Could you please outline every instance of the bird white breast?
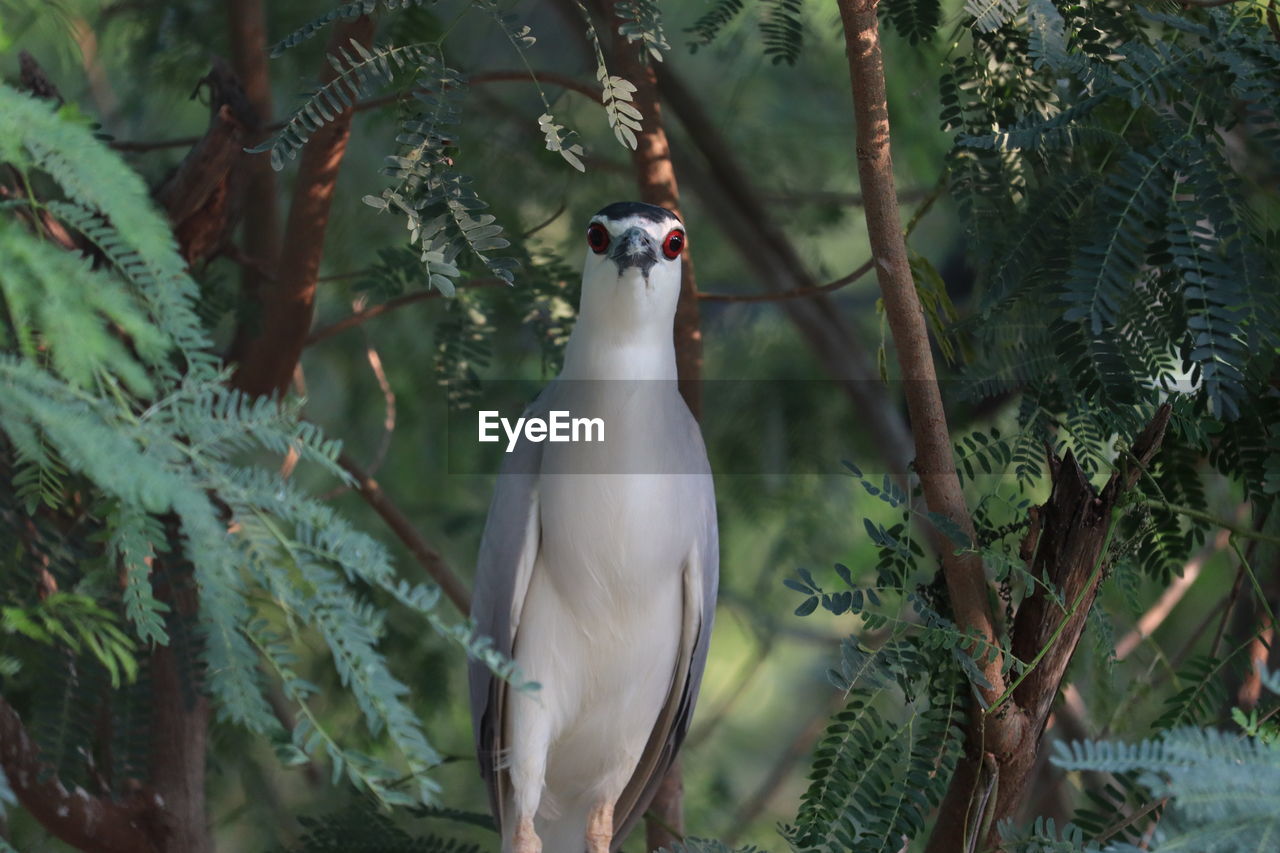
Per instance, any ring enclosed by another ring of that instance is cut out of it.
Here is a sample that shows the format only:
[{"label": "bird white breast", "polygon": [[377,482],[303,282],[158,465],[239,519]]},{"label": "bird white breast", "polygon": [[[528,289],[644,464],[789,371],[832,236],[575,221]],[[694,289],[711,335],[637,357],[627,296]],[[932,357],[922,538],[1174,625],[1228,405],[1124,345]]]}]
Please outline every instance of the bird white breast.
[{"label": "bird white breast", "polygon": [[580,472],[539,477],[541,541],[514,653],[524,672],[542,684],[538,702],[552,720],[546,791],[551,809],[569,807],[571,801],[624,786],[635,767],[670,688],[678,656],[683,606],[683,570],[694,541],[705,491],[706,463],[699,444],[697,459],[672,459],[671,448],[687,446],[692,419],[680,399],[658,399],[677,392],[674,383],[587,383],[559,388],[559,401],[576,414],[586,406],[606,419],[603,445],[569,444],[544,446],[543,470]]}]

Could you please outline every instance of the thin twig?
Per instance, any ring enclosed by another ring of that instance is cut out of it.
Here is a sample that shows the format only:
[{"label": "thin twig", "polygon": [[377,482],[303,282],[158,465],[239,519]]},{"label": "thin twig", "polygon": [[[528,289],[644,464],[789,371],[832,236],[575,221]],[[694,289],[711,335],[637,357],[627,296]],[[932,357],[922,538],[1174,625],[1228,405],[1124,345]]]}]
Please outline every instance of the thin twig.
[{"label": "thin twig", "polygon": [[1115,648],[1115,658],[1122,661],[1144,640],[1152,636],[1198,578],[1202,567],[1209,557],[1226,547],[1230,535],[1224,529],[1207,545],[1184,565],[1180,576],[1169,585],[1154,604],[1140,618],[1133,629],[1120,639]]},{"label": "thin twig", "polygon": [[1220,650],[1222,642],[1225,636],[1226,628],[1243,587],[1244,575],[1244,567],[1241,563],[1237,568],[1236,575],[1231,589],[1225,600],[1221,619],[1219,623],[1212,642],[1210,656],[1216,658]]},{"label": "thin twig", "polygon": [[1225,529],[1236,535],[1269,543],[1275,545],[1280,545],[1280,537],[1257,530],[1210,514],[1193,508],[1182,506],[1159,500],[1148,500],[1149,505],[1161,508],[1167,511],[1211,524],[1216,527]]},{"label": "thin twig", "polygon": [[524,232],[521,236],[521,240],[526,240],[552,224],[567,210],[568,202],[566,197],[552,215],[537,225]]},{"label": "thin twig", "polygon": [[[366,473],[371,477],[375,475],[385,461],[396,425],[396,397],[382,364],[381,358],[369,334],[362,328],[366,349],[366,357],[384,398],[384,416],[383,429],[379,443],[369,464]],[[321,500],[331,500],[349,488],[345,483],[340,485],[321,496]],[[363,304],[362,299],[357,299],[353,305],[358,312]]]},{"label": "thin twig", "polygon": [[838,290],[858,280],[873,268],[874,264],[873,260],[868,260],[849,274],[823,285],[803,287],[774,293],[750,294],[739,294],[699,292],[698,300],[739,303],[771,302],[789,299],[810,298]]},{"label": "thin twig", "polygon": [[[189,147],[201,140],[204,136],[186,136],[162,140],[112,140],[108,146],[119,151],[139,153],[178,147]],[[555,72],[536,71],[537,82],[551,84],[582,95],[594,101],[600,102],[600,89],[570,76]],[[535,82],[528,72],[499,70],[472,75],[468,79],[469,86],[508,82]],[[397,92],[371,98],[358,102],[351,108],[351,112],[356,113],[378,108],[404,99],[419,90],[411,90],[407,92]],[[262,130],[269,133],[279,131],[285,127],[289,120],[279,120],[262,126]]]},{"label": "thin twig", "polygon": [[[440,298],[444,295],[438,290],[432,289],[407,294],[370,307],[357,312],[341,320],[312,332],[305,341],[305,346],[311,346],[374,318],[414,303]],[[472,279],[457,286],[461,288],[478,288],[510,286],[505,280],[494,278]]]}]

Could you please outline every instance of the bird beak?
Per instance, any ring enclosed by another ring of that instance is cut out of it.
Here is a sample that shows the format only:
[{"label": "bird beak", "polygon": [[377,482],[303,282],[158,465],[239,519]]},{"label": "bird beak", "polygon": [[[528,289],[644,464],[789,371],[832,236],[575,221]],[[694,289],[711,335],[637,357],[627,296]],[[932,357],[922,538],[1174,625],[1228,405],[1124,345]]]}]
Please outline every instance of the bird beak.
[{"label": "bird beak", "polygon": [[632,226],[615,241],[608,257],[616,264],[620,277],[626,269],[634,267],[639,269],[643,277],[647,280],[650,270],[658,262],[658,247],[656,241],[640,228]]}]

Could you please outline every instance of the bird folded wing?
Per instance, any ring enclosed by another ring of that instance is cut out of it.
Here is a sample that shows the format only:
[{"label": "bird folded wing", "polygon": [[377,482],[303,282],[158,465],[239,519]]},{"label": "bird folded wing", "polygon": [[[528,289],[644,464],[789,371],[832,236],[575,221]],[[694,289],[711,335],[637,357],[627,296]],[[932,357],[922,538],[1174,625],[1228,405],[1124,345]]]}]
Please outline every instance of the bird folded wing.
[{"label": "bird folded wing", "polygon": [[615,845],[620,843],[643,814],[670,767],[688,729],[706,657],[711,627],[706,605],[706,541],[695,546],[683,568],[683,613],[679,653],[667,697],[633,775],[615,807]]},{"label": "bird folded wing", "polygon": [[[540,522],[537,472],[541,463],[541,445],[522,440],[504,466],[498,480],[478,555],[472,614],[480,634],[492,638],[497,651],[511,658],[520,618],[540,544]],[[487,787],[493,814],[503,823],[502,807],[506,800],[505,775],[499,769],[505,748],[503,738],[507,682],[494,676],[484,664],[473,660],[469,664],[472,719],[481,774]]]}]

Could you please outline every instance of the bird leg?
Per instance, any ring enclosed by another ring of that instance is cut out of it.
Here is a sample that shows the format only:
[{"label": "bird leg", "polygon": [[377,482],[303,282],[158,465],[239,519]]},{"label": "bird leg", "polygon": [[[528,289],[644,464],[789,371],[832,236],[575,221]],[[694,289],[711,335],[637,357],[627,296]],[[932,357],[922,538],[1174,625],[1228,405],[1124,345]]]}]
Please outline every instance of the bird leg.
[{"label": "bird leg", "polygon": [[518,823],[512,841],[512,853],[542,853],[542,843],[535,831],[533,817],[522,817]]},{"label": "bird leg", "polygon": [[613,812],[614,808],[612,800],[605,800],[593,808],[589,815],[586,834],[587,853],[609,853],[613,838]]}]

